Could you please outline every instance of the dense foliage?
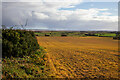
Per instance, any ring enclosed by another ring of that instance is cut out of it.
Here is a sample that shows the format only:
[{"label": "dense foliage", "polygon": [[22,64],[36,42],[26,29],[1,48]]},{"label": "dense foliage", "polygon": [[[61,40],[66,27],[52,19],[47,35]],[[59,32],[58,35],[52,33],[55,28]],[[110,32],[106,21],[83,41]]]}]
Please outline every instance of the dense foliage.
[{"label": "dense foliage", "polygon": [[39,49],[39,44],[37,42],[36,38],[34,34],[35,33],[31,31],[19,30],[5,29],[7,30],[2,30],[2,49],[3,47],[2,52],[2,57],[12,57],[10,56],[17,57],[23,57],[25,55],[29,55],[33,53],[38,49]]}]

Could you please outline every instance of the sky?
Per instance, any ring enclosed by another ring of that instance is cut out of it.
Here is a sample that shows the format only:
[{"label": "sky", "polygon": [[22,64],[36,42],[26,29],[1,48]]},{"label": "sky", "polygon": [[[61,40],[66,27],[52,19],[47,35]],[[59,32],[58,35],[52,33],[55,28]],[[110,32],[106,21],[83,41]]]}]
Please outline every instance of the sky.
[{"label": "sky", "polygon": [[28,29],[32,29],[51,30],[61,30],[86,31],[102,31],[100,30],[107,31],[117,31],[118,29],[118,4],[117,0],[115,1],[112,0],[101,2],[95,0],[89,1],[89,0],[85,2],[83,0],[79,0],[69,1],[70,0],[62,1],[55,0],[53,1],[43,1],[38,0],[38,2],[32,2],[28,1],[24,2],[21,0],[19,2],[13,1],[14,2],[9,2],[9,0],[4,0],[6,1],[2,2],[2,24],[8,26],[18,25],[18,26],[22,24],[23,26],[25,23],[27,19],[28,21],[28,23],[26,27],[24,28]]}]

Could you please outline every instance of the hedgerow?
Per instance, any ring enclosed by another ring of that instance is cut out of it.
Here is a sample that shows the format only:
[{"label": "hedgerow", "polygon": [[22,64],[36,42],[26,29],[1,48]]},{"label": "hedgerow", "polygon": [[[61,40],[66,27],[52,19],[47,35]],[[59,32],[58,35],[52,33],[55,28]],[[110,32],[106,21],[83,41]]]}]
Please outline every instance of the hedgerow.
[{"label": "hedgerow", "polygon": [[2,30],[2,55],[3,59],[5,57],[11,57],[11,56],[15,57],[19,57],[28,56],[33,53],[38,49],[39,49],[39,43],[38,45],[37,40],[35,36],[33,31],[18,30],[6,29],[4,30]]}]

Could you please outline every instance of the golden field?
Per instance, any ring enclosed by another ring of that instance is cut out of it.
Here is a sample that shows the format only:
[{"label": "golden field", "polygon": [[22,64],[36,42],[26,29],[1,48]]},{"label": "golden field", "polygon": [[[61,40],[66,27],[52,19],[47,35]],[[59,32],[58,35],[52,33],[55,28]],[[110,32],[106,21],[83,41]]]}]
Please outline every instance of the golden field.
[{"label": "golden field", "polygon": [[47,52],[48,59],[50,67],[50,71],[49,76],[52,76],[58,78],[66,78],[64,77],[71,78],[83,78],[87,77],[94,78],[104,77],[109,78],[118,78],[118,44],[118,40],[113,40],[112,38],[100,37],[37,37],[37,39],[40,45],[46,48]]}]

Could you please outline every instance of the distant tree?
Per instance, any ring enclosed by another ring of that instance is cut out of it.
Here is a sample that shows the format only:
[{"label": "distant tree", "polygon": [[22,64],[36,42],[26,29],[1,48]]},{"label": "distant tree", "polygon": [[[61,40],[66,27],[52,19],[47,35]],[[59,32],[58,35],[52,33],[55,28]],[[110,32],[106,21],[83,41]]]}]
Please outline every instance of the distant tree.
[{"label": "distant tree", "polygon": [[23,27],[27,26],[28,22],[28,19],[26,19],[26,21],[24,25],[19,22],[20,26],[24,29],[26,28]]}]

